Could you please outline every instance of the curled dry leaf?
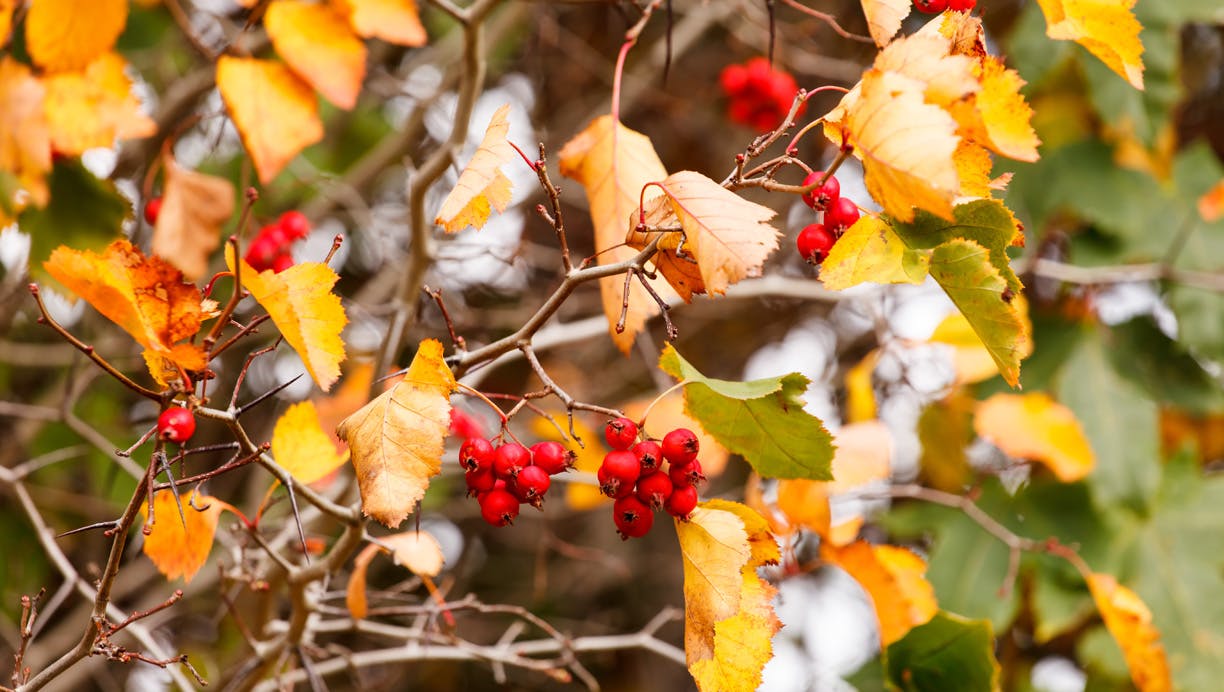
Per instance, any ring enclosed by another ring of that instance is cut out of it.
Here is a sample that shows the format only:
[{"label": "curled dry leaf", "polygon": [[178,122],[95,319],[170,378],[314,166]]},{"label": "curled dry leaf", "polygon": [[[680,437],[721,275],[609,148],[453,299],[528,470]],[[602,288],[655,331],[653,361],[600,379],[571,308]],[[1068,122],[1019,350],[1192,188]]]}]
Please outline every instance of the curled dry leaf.
[{"label": "curled dry leaf", "polygon": [[511,182],[499,169],[516,155],[507,138],[509,103],[500,107],[492,117],[479,147],[460,175],[456,184],[444,201],[433,223],[443,226],[448,233],[455,233],[469,226],[479,229],[486,223],[493,209],[503,212],[511,198]]},{"label": "curled dry leaf", "polygon": [[1061,482],[1073,482],[1087,476],[1095,466],[1095,457],[1090,444],[1078,420],[1070,409],[1056,402],[1045,393],[1037,392],[1020,395],[1003,393],[997,394],[978,404],[973,426],[978,435],[989,440],[1010,456],[1038,461],[1047,466]]},{"label": "curled dry leaf", "polygon": [[396,528],[413,509],[428,487],[430,479],[440,471],[445,438],[449,428],[450,396],[457,386],[452,373],[443,360],[443,350],[440,342],[430,339],[422,342],[403,380],[342,422],[337,433],[349,446],[362,497],[363,512],[391,528]]},{"label": "curled dry leaf", "polygon": [[[191,506],[192,494],[187,492],[176,498],[171,490],[163,490],[155,493],[153,502],[154,520],[151,531],[144,539],[143,551],[166,578],[172,580],[181,576],[188,584],[206,561],[212,546],[218,521],[225,504],[210,496],[200,495],[195,496],[195,506],[204,509],[198,510]],[[147,503],[143,514],[148,515]],[[182,515],[178,512],[181,505]]]},{"label": "curled dry leaf", "polygon": [[338,453],[330,438],[323,430],[313,402],[305,401],[290,406],[278,420],[274,427],[271,445],[271,452],[278,463],[295,478],[304,483],[313,483],[326,477],[348,460],[348,452]]},{"label": "curled dry leaf", "polygon": [[30,4],[25,23],[26,49],[34,63],[50,72],[80,70],[111,49],[124,28],[128,12],[128,0],[39,0]]},{"label": "curled dry leaf", "polygon": [[179,268],[188,279],[197,280],[206,275],[209,257],[220,245],[221,228],[234,212],[235,200],[233,184],[226,179],[193,171],[179,166],[169,154],[163,157],[164,181],[162,203],[152,237],[152,252],[166,259]]},{"label": "curled dry leaf", "polygon": [[352,28],[358,35],[367,38],[377,38],[398,45],[413,47],[424,45],[427,41],[427,34],[420,20],[418,6],[415,0],[333,0],[333,4],[345,13]]},{"label": "curled dry leaf", "polygon": [[841,547],[821,542],[821,558],[844,569],[866,590],[873,604],[879,623],[881,645],[886,647],[903,638],[913,628],[931,620],[938,610],[933,587],[923,576],[927,566],[924,560],[906,548],[887,545],[871,545],[863,540]]},{"label": "curled dry leaf", "polygon": [[[395,563],[422,577],[429,578],[435,577],[441,570],[444,560],[441,548],[436,539],[429,532],[414,530],[378,538],[381,543],[392,548]],[[364,618],[368,614],[367,581],[368,567],[375,556],[381,552],[387,552],[383,545],[369,544],[357,556],[346,587],[346,606],[354,620]]]},{"label": "curled dry leaf", "polygon": [[1166,692],[1173,689],[1171,673],[1159,632],[1153,625],[1151,612],[1143,601],[1130,589],[1121,585],[1110,575],[1090,572],[1086,577],[1093,599],[1099,610],[1107,629],[1122,649],[1133,681],[1140,692]]},{"label": "curled dry leaf", "polygon": [[364,44],[350,29],[343,15],[335,8],[325,3],[316,4],[295,0],[280,0],[269,5],[264,17],[264,25],[274,48],[293,70],[316,90],[335,105],[346,110],[354,107],[361,89],[366,69],[366,49]]},{"label": "curled dry leaf", "polygon": [[1143,28],[1132,11],[1137,0],[1037,0],[1046,19],[1048,36],[1053,39],[1072,40],[1084,47],[1137,89],[1144,89],[1142,54],[1144,50],[1139,34]]}]

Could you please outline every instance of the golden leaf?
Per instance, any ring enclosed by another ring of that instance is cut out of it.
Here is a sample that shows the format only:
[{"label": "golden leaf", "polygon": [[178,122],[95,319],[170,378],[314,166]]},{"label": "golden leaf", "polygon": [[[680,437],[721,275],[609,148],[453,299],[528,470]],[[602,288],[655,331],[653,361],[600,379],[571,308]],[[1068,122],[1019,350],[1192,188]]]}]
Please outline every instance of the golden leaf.
[{"label": "golden leaf", "polygon": [[367,544],[355,559],[353,569],[350,574],[346,589],[346,607],[353,619],[364,619],[368,613],[368,602],[366,590],[366,583],[369,564],[382,549],[377,544]]},{"label": "golden leaf", "polygon": [[710,500],[699,505],[688,522],[676,522],[684,569],[684,586],[686,613],[685,648],[688,665],[700,690],[725,692],[755,690],[761,683],[761,670],[772,655],[771,637],[781,628],[770,602],[776,590],[756,574],[757,567],[778,562],[779,550],[764,518],[744,505],[722,500]]},{"label": "golden leaf", "polygon": [[[241,279],[243,285],[266,311],[285,339],[301,358],[307,370],[322,390],[327,391],[340,376],[339,364],[346,358],[341,333],[348,321],[339,297],[331,291],[339,277],[328,265],[315,262],[299,263],[279,273],[268,270],[257,272],[243,260]],[[232,249],[226,248],[226,260],[232,271],[234,265]]]},{"label": "golden leaf", "polygon": [[[12,173],[27,192],[35,206],[44,206],[50,196],[44,176],[52,169],[50,132],[44,107],[45,87],[31,72],[29,68],[7,56],[0,57],[0,170]],[[19,211],[24,206],[19,196],[0,201],[0,210],[7,208]],[[5,214],[0,211],[0,222]]]},{"label": "golden leaf", "polygon": [[492,209],[503,212],[511,198],[511,181],[498,169],[516,155],[507,138],[509,123],[507,118],[510,106],[506,104],[500,107],[492,117],[479,147],[460,175],[456,185],[447,196],[437,214],[434,223],[443,226],[448,233],[455,233],[469,226],[479,229],[487,222]]},{"label": "golden leaf", "polygon": [[910,13],[912,9],[912,0],[862,0],[861,3],[868,26],[869,33],[877,46],[886,46],[900,29],[903,21]]},{"label": "golden leaf", "polygon": [[333,0],[333,4],[345,13],[353,30],[359,35],[366,38],[377,38],[398,45],[413,47],[424,45],[427,41],[427,34],[420,20],[418,6],[414,0]]},{"label": "golden leaf", "polygon": [[13,13],[19,0],[0,0],[0,46],[6,45],[9,42],[12,26]]},{"label": "golden leaf", "polygon": [[1002,61],[993,56],[984,56],[975,68],[975,72],[983,87],[974,100],[976,108],[980,115],[980,129],[971,135],[974,140],[999,154],[1021,161],[1033,162],[1040,158],[1037,149],[1041,142],[1030,123],[1033,112],[1019,91],[1026,84],[1016,71],[1006,68]]},{"label": "golden leaf", "polygon": [[188,279],[197,280],[207,273],[209,255],[220,245],[221,226],[234,214],[234,186],[226,179],[193,171],[179,166],[168,153],[163,159],[164,183],[161,206],[152,237],[152,251],[181,269]]},{"label": "golden leaf", "polygon": [[45,270],[76,295],[86,300],[101,313],[129,333],[137,342],[156,355],[166,358],[188,370],[200,370],[206,366],[206,354],[197,345],[176,343],[198,333],[201,321],[201,296],[198,287],[184,282],[180,271],[161,258],[154,256],[146,257],[128,241],[122,239],[112,242],[100,256],[91,251],[78,251],[62,246],[55,249],[44,265]]},{"label": "golden leaf", "polygon": [[[630,227],[630,215],[639,206],[641,189],[648,183],[661,180],[668,174],[648,138],[606,115],[597,118],[564,146],[559,155],[560,173],[581,183],[587,193],[594,230],[594,247],[600,264],[614,264],[631,258],[636,254],[622,244]],[[631,284],[628,309],[623,332],[614,330],[622,311],[624,276],[600,278],[601,297],[612,340],[623,353],[628,353],[636,336],[659,311],[657,304],[636,281]],[[665,298],[672,294],[661,279],[651,284]]]},{"label": "golden leaf", "polygon": [[349,446],[361,493],[363,512],[390,527],[397,527],[413,509],[428,487],[430,479],[440,471],[445,438],[449,427],[450,395],[458,386],[444,360],[441,342],[430,339],[422,342],[403,380],[342,422],[337,431]]},{"label": "golden leaf", "polygon": [[26,20],[26,49],[34,63],[50,72],[83,69],[101,55],[111,49],[125,26],[128,10],[128,0],[38,0],[31,3]]},{"label": "golden leaf", "polygon": [[906,548],[886,545],[872,545],[864,541],[859,541],[843,547],[837,547],[827,543],[821,543],[821,558],[840,567],[857,580],[871,598],[879,623],[881,643],[884,648],[901,639],[913,628],[929,621],[938,610],[933,587],[923,576],[927,566],[921,558]]},{"label": "golden leaf", "polygon": [[1037,0],[1046,19],[1048,36],[1053,39],[1072,40],[1084,47],[1137,89],[1144,89],[1142,54],[1144,50],[1139,35],[1142,29],[1132,10],[1137,0]]},{"label": "golden leaf", "polygon": [[990,175],[993,165],[989,152],[982,146],[969,139],[962,139],[954,155],[954,159],[961,187],[959,201],[966,197],[977,198],[988,198],[992,196],[992,182]]},{"label": "golden leaf", "polygon": [[1010,456],[1038,461],[1046,465],[1062,482],[1073,482],[1088,476],[1095,464],[1095,456],[1079,422],[1070,409],[1054,401],[1045,393],[1036,392],[1022,395],[1000,393],[978,404],[973,426],[978,435],[989,440]]},{"label": "golden leaf", "polygon": [[1107,629],[1121,647],[1133,681],[1140,692],[1166,692],[1173,689],[1171,673],[1159,632],[1153,625],[1151,613],[1145,603],[1131,590],[1121,585],[1110,575],[1090,572],[1086,577],[1093,598],[1100,612]]},{"label": "golden leaf", "polygon": [[862,217],[835,243],[821,267],[820,278],[825,287],[834,290],[841,290],[865,282],[922,284],[928,273],[929,255],[909,249],[888,224],[876,216],[868,215]]},{"label": "golden leaf", "polygon": [[397,564],[422,577],[431,578],[440,572],[444,559],[440,546],[432,534],[425,531],[413,530],[378,538],[381,544],[370,544],[364,547],[355,559],[353,568],[346,587],[346,607],[354,619],[362,619],[368,614],[367,585],[368,566],[377,554],[388,552],[383,546],[389,546],[393,551],[393,558]]},{"label": "golden leaf", "polygon": [[54,150],[74,157],[91,148],[113,146],[115,139],[143,138],[155,134],[157,124],[140,110],[140,105],[131,91],[132,83],[124,72],[127,63],[117,53],[107,52],[91,62],[84,70],[52,74],[45,78],[46,94],[45,106]]},{"label": "golden leaf", "polygon": [[[151,531],[144,539],[143,551],[166,578],[172,580],[181,576],[188,584],[206,561],[212,546],[223,503],[210,496],[202,495],[195,497],[196,507],[204,507],[203,512],[191,507],[192,493],[185,493],[177,498],[170,489],[155,492],[153,504],[154,521]],[[148,515],[147,502],[143,514]],[[178,511],[181,504],[182,516]]]},{"label": "golden leaf", "polygon": [[975,61],[967,56],[951,54],[948,40],[942,36],[918,34],[896,40],[881,51],[874,61],[873,67],[878,71],[897,74],[921,82],[926,102],[944,107],[978,92],[982,88],[974,74]]},{"label": "golden leaf", "polygon": [[348,453],[337,453],[332,441],[322,428],[314,404],[308,400],[291,405],[275,423],[271,445],[271,452],[278,463],[295,478],[303,483],[313,483],[326,477],[348,460]]},{"label": "golden leaf", "polygon": [[874,390],[873,377],[880,353],[879,349],[872,349],[862,360],[847,371],[845,377],[847,421],[853,423],[876,419],[877,415],[877,407]]},{"label": "golden leaf", "polygon": [[264,25],[275,50],[298,75],[336,106],[348,110],[354,107],[361,89],[366,69],[366,49],[364,44],[350,29],[343,15],[330,5],[304,2],[300,0],[280,0],[269,5],[264,18]]},{"label": "golden leaf", "polygon": [[318,114],[315,93],[284,64],[264,60],[223,56],[217,62],[217,84],[230,115],[255,166],[260,182],[267,184],[292,159],[306,147],[320,140],[323,135],[323,126]]}]

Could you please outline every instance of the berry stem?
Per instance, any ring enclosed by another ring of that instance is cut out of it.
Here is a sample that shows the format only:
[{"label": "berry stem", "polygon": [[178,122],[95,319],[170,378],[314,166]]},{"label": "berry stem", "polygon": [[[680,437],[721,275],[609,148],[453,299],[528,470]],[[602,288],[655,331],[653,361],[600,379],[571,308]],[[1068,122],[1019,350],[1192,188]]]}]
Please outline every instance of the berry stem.
[{"label": "berry stem", "polygon": [[482,401],[498,415],[501,426],[504,427],[508,421],[507,415],[492,401],[480,391],[468,385],[461,382],[456,382],[458,388]]},{"label": "berry stem", "polygon": [[619,51],[615,69],[611,101],[611,116],[615,122],[619,123],[620,102],[621,88],[625,62],[629,51],[636,43],[639,36],[655,10],[661,6],[663,0],[654,0],[642,10],[643,14],[635,25],[626,31],[623,43]]},{"label": "berry stem", "polygon": [[645,409],[638,423],[640,428],[644,428],[647,419],[651,411],[657,403],[670,394],[675,391],[690,383],[690,380],[686,379],[678,382],[656,396]]}]

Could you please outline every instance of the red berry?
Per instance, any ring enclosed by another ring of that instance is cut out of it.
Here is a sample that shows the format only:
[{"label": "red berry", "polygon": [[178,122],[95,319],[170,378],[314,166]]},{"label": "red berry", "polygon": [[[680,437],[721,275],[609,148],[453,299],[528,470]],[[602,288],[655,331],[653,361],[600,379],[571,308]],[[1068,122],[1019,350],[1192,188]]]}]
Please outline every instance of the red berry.
[{"label": "red berry", "polygon": [[533,464],[543,469],[546,473],[554,475],[566,471],[573,466],[576,455],[558,442],[552,441],[545,441],[534,444],[531,449]]},{"label": "red berry", "polygon": [[159,439],[182,443],[189,439],[195,431],[196,424],[193,413],[184,407],[173,406],[160,413],[157,424]]},{"label": "red berry", "polygon": [[817,223],[806,226],[799,234],[796,240],[797,249],[803,259],[812,264],[820,264],[827,256],[836,241],[836,237],[826,229],[825,225]]},{"label": "red berry", "polygon": [[491,525],[499,527],[511,524],[519,512],[520,502],[509,492],[503,489],[494,489],[482,494],[478,497],[482,518]]},{"label": "red berry", "polygon": [[634,485],[641,474],[641,467],[636,457],[633,453],[623,450],[614,450],[606,455],[597,473],[600,483],[602,492],[610,497],[622,497],[632,493]]},{"label": "red berry", "polygon": [[615,450],[627,450],[635,443],[638,433],[638,426],[631,420],[624,417],[619,417],[608,422],[605,428],[605,438],[608,444]]},{"label": "red berry", "polygon": [[293,240],[282,226],[275,224],[271,224],[262,227],[259,232],[257,237],[267,239],[267,241],[282,251],[286,250]]},{"label": "red berry", "polygon": [[677,487],[666,501],[663,508],[673,516],[683,521],[687,521],[692,511],[696,508],[698,501],[697,489],[693,486]]},{"label": "red berry", "polygon": [[723,91],[727,96],[734,96],[742,92],[747,85],[748,79],[748,72],[744,66],[736,64],[732,64],[725,67],[720,74],[720,84]]},{"label": "red berry", "polygon": [[512,479],[518,475],[521,470],[531,464],[531,452],[521,445],[516,443],[509,443],[501,446],[496,449],[493,461],[493,470],[496,476],[503,479]]},{"label": "red berry", "polygon": [[672,464],[669,468],[669,479],[676,488],[688,486],[693,486],[705,480],[700,462],[696,460],[683,464]]},{"label": "red berry", "polygon": [[634,496],[627,496],[617,500],[613,507],[613,516],[616,527],[623,540],[633,537],[642,537],[649,531],[653,523],[653,516],[649,507]]},{"label": "red berry", "polygon": [[641,473],[646,474],[658,468],[662,460],[662,449],[659,443],[652,440],[645,440],[634,445],[630,450],[635,456],[639,463]]},{"label": "red berry", "polygon": [[272,269],[274,263],[281,252],[280,247],[261,234],[252,241],[245,256],[246,262],[254,269],[260,272]]},{"label": "red berry", "polygon": [[468,489],[467,496],[478,496],[494,489],[495,485],[498,480],[493,473],[491,468],[486,468],[473,471],[469,471],[465,472],[465,481]]},{"label": "red berry", "polygon": [[284,213],[280,216],[277,223],[291,239],[298,240],[306,238],[310,231],[311,227],[309,221],[305,215],[298,211],[293,210]]},{"label": "red berry", "polygon": [[143,212],[146,222],[151,225],[155,225],[157,221],[163,201],[163,197],[152,197],[147,201]]},{"label": "red berry", "polygon": [[860,213],[856,204],[847,198],[841,197],[830,205],[824,214],[824,224],[827,229],[840,235],[840,231],[853,225],[860,218]]},{"label": "red berry", "polygon": [[531,505],[537,508],[541,508],[544,496],[550,487],[551,483],[550,476],[541,466],[525,466],[509,485],[513,493],[520,501]]},{"label": "red berry", "polygon": [[459,451],[459,462],[466,471],[491,470],[496,452],[491,442],[481,437],[472,437],[465,440],[462,444]]},{"label": "red berry", "polygon": [[949,10],[961,12],[968,12],[974,9],[976,5],[976,0],[947,0],[947,7]]},{"label": "red berry", "polygon": [[[840,184],[835,175],[830,175],[823,184],[802,195],[803,201],[814,210],[821,211],[827,209],[829,205],[840,197]],[[822,171],[814,171],[805,177],[802,183],[804,187],[814,184],[819,181],[824,174]]]},{"label": "red berry", "polygon": [[914,7],[923,13],[934,14],[942,12],[948,7],[948,0],[913,0]]},{"label": "red berry", "polygon": [[450,412],[450,421],[449,430],[451,434],[465,439],[476,437],[484,437],[484,433],[483,426],[477,418],[461,409],[457,408],[452,408]]},{"label": "red berry", "polygon": [[295,265],[291,254],[284,252],[277,256],[273,262],[272,267],[273,271],[278,274],[287,269]]},{"label": "red berry", "polygon": [[669,475],[656,470],[639,478],[636,488],[636,497],[641,501],[656,510],[662,509],[665,503],[674,490],[674,486],[670,479]]},{"label": "red berry", "polygon": [[669,432],[663,439],[661,447],[664,458],[674,465],[687,463],[696,459],[699,449],[699,442],[695,434],[691,430],[684,428],[678,428]]}]

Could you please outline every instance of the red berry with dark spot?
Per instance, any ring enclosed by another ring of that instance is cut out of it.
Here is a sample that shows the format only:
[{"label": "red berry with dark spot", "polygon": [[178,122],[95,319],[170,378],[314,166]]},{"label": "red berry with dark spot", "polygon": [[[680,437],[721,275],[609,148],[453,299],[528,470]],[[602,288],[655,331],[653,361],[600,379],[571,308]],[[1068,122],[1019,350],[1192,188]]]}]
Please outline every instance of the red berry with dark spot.
[{"label": "red berry with dark spot", "polygon": [[840,235],[841,231],[853,225],[861,216],[858,208],[853,201],[843,197],[832,203],[824,215],[824,224],[827,229]]},{"label": "red berry with dark spot", "polygon": [[573,466],[576,455],[564,447],[561,443],[553,441],[544,441],[532,445],[531,449],[533,464],[541,468],[547,473],[553,475],[566,471]]},{"label": "red berry with dark spot", "polygon": [[685,464],[696,459],[699,449],[699,440],[691,430],[684,428],[678,428],[669,432],[663,439],[661,447],[664,458],[674,465],[679,464]]},{"label": "red berry with dark spot", "polygon": [[687,521],[692,511],[696,508],[698,501],[697,489],[693,486],[676,487],[664,505],[664,509],[673,516],[683,521]]},{"label": "red berry with dark spot", "polygon": [[602,492],[610,497],[623,497],[633,492],[633,487],[641,473],[641,467],[635,455],[629,451],[621,450],[614,450],[606,455],[597,473],[600,483]]},{"label": "red berry with dark spot", "polygon": [[648,506],[632,495],[617,500],[614,504],[613,509],[614,522],[623,540],[633,537],[641,537],[648,533],[653,523],[653,515]]},{"label": "red berry with dark spot", "polygon": [[520,502],[514,495],[503,489],[494,489],[482,494],[478,497],[482,518],[491,525],[498,527],[510,525],[519,513]]},{"label": "red berry with dark spot", "polygon": [[634,445],[631,450],[637,459],[639,463],[641,473],[645,474],[655,470],[660,466],[662,459],[662,449],[660,444],[652,440],[645,440]]},{"label": "red berry with dark spot", "polygon": [[506,480],[515,478],[523,468],[531,464],[531,454],[528,449],[517,443],[508,443],[497,448],[494,455],[493,470],[496,476]]},{"label": "red berry with dark spot", "polygon": [[624,417],[619,417],[608,422],[605,428],[605,438],[610,447],[616,450],[627,450],[635,443],[638,433],[638,426],[631,420]]},{"label": "red berry with dark spot", "polygon": [[485,468],[474,471],[469,471],[465,472],[465,481],[468,489],[467,496],[478,496],[483,493],[493,490],[498,479],[493,473],[491,468]]},{"label": "red berry with dark spot", "polygon": [[968,12],[974,9],[976,5],[976,0],[947,0],[947,9],[960,12]]},{"label": "red berry with dark spot", "polygon": [[914,7],[923,13],[934,14],[942,12],[947,8],[949,4],[948,0],[913,0]]},{"label": "red berry with dark spot", "polygon": [[491,470],[495,456],[495,449],[489,440],[479,437],[472,437],[465,440],[462,444],[459,451],[459,462],[466,471]]},{"label": "red berry with dark spot", "polygon": [[551,481],[549,474],[541,467],[533,465],[524,467],[509,485],[513,493],[520,501],[531,505],[537,508],[541,508],[544,496],[550,487]]},{"label": "red berry with dark spot", "polygon": [[684,464],[672,464],[669,469],[669,477],[675,487],[693,486],[705,480],[700,462],[694,459],[694,460]]},{"label": "red berry with dark spot", "polygon": [[163,197],[153,197],[147,201],[143,211],[144,218],[148,224],[155,225],[157,221],[163,201]]},{"label": "red berry with dark spot", "polygon": [[656,470],[639,478],[636,488],[636,497],[656,511],[663,508],[665,503],[674,490],[674,486],[670,479],[669,475]]},{"label": "red berry with dark spot", "polygon": [[[802,195],[803,200],[808,206],[817,211],[823,211],[840,197],[840,184],[835,175],[830,175],[823,184]],[[814,184],[819,181],[824,174],[824,171],[814,171],[804,178],[802,183],[804,187]]]},{"label": "red berry with dark spot", "polygon": [[160,413],[157,424],[159,439],[181,443],[187,441],[195,432],[196,422],[191,411],[186,408],[178,406],[173,406]]},{"label": "red berry with dark spot", "polygon": [[291,239],[299,240],[306,238],[309,234],[311,227],[309,221],[305,215],[298,211],[294,210],[292,211],[284,212],[279,218],[277,223]]},{"label": "red berry with dark spot", "polygon": [[802,258],[810,264],[820,264],[826,258],[836,241],[836,237],[826,229],[825,225],[818,223],[806,226],[799,234],[796,241],[797,248]]}]

